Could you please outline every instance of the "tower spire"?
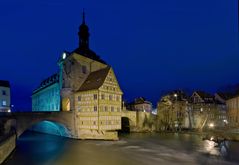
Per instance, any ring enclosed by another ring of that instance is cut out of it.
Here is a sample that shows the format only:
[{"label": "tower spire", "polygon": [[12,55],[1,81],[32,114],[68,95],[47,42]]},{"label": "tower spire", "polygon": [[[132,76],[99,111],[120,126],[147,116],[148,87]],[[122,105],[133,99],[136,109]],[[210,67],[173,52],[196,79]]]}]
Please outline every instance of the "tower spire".
[{"label": "tower spire", "polygon": [[80,25],[78,34],[79,38],[79,48],[83,50],[84,48],[84,50],[89,49],[89,38],[90,34],[89,33],[89,29],[85,22],[85,12],[83,8],[83,11],[82,24]]},{"label": "tower spire", "polygon": [[82,55],[89,58],[100,62],[106,64],[106,62],[101,59],[100,58],[96,53],[89,48],[89,38],[90,36],[89,29],[86,23],[85,18],[85,11],[83,7],[82,18],[82,22],[79,28],[78,34],[79,40],[79,44],[78,48],[73,52],[75,52],[80,55]]},{"label": "tower spire", "polygon": [[85,24],[85,12],[83,7],[83,17],[82,24]]}]

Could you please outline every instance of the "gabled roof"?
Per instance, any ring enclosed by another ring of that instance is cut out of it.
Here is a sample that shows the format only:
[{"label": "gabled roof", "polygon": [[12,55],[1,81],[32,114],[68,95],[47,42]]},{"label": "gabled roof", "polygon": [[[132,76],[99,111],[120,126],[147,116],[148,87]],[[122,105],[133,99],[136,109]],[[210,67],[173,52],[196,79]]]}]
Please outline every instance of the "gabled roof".
[{"label": "gabled roof", "polygon": [[5,87],[10,87],[10,85],[9,81],[4,80],[0,80],[0,86]]},{"label": "gabled roof", "polygon": [[203,91],[195,91],[202,99],[209,98],[214,98],[214,96],[209,93],[207,93]]},{"label": "gabled roof", "polygon": [[234,97],[236,95],[231,93],[217,92],[219,93],[215,93],[222,98],[222,99],[227,100]]},{"label": "gabled roof", "polygon": [[112,67],[108,66],[105,68],[97,71],[91,72],[78,91],[85,91],[89,90],[98,89],[102,86],[109,72],[109,71],[111,68]]},{"label": "gabled roof", "polygon": [[206,103],[214,103],[215,101],[214,96],[212,94],[204,92],[205,91],[197,91],[193,92],[195,93],[199,96],[200,96],[201,99]]},{"label": "gabled roof", "polygon": [[137,97],[139,98],[135,98],[134,101],[127,103],[128,102],[125,103],[126,107],[128,107],[140,104],[148,104],[152,105],[152,103],[144,98],[145,97]]},{"label": "gabled roof", "polygon": [[143,97],[138,97],[137,99],[136,97],[133,103],[134,104],[153,104],[149,101],[148,101]]}]

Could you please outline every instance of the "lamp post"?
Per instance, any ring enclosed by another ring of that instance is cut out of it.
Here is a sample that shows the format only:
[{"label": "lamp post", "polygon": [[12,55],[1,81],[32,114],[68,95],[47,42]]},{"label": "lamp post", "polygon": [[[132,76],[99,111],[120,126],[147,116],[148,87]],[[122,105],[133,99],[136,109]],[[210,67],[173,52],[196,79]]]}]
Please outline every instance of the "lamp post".
[{"label": "lamp post", "polygon": [[178,130],[178,109],[176,109],[177,104],[177,100],[178,94],[176,93],[174,93],[175,100],[174,105],[175,103],[176,117],[176,121],[174,121],[174,127],[175,125],[177,132]]}]

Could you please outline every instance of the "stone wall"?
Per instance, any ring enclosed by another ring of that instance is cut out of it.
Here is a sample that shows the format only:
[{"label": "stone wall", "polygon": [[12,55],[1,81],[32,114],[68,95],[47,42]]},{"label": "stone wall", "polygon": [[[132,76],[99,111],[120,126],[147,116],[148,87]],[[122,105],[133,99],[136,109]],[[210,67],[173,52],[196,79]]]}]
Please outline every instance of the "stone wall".
[{"label": "stone wall", "polygon": [[12,135],[8,138],[7,139],[2,141],[1,143],[0,141],[0,164],[4,162],[6,159],[12,152],[15,149],[16,145],[16,135],[14,135],[16,134]]},{"label": "stone wall", "polygon": [[148,112],[139,112],[141,111],[137,112],[137,129],[133,132],[150,132],[155,131],[155,126],[156,116],[155,116]]},{"label": "stone wall", "polygon": [[92,139],[96,140],[94,139],[101,140],[119,140],[118,136],[118,132],[116,131],[104,131],[90,130],[84,129],[86,130],[81,130],[79,133],[79,138],[82,139]]}]

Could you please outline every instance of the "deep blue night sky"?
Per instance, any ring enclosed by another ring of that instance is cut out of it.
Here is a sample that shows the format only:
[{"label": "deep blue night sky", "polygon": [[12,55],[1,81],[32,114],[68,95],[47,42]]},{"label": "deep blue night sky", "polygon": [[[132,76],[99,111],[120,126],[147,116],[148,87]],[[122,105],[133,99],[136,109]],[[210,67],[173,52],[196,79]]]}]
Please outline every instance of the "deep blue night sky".
[{"label": "deep blue night sky", "polygon": [[19,109],[23,110],[30,109],[31,101],[30,97],[32,90],[38,86],[40,81],[57,71],[56,61],[64,50],[73,51],[78,45],[78,28],[82,20],[82,9],[85,8],[86,14],[86,21],[90,29],[91,36],[90,41],[90,47],[106,61],[113,66],[124,94],[125,99],[129,101],[138,96],[144,96],[155,103],[163,92],[173,89],[200,89],[213,92],[218,88],[225,85],[239,83],[239,61],[237,19],[237,0],[144,0],[122,0],[118,1],[106,0],[33,0],[0,0],[0,54],[1,58],[0,71],[0,79],[5,79],[11,81],[13,104]]}]

